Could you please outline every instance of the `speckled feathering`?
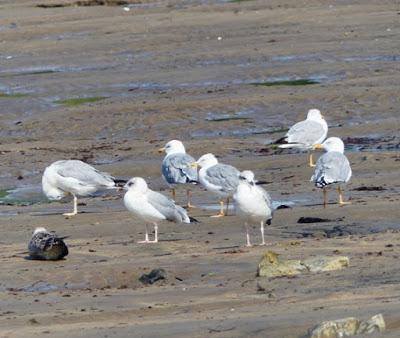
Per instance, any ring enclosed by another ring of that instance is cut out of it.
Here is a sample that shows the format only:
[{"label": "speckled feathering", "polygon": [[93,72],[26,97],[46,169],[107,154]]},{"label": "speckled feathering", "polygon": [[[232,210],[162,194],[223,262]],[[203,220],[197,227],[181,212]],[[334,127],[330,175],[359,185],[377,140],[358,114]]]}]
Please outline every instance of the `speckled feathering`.
[{"label": "speckled feathering", "polygon": [[59,260],[68,255],[68,249],[64,241],[65,237],[58,237],[54,232],[49,232],[44,228],[36,228],[33,234],[28,246],[29,254],[32,259],[43,260]]}]

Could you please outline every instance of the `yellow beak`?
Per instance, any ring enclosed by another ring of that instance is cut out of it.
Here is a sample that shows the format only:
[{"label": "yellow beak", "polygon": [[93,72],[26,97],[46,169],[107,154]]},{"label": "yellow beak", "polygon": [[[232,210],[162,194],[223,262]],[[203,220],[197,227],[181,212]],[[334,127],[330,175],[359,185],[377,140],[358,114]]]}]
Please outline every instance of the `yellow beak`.
[{"label": "yellow beak", "polygon": [[159,153],[163,153],[165,151],[165,147],[163,147],[159,149],[158,150]]},{"label": "yellow beak", "polygon": [[198,168],[198,163],[196,162],[194,162],[189,165],[194,168]]},{"label": "yellow beak", "polygon": [[319,150],[323,149],[323,148],[322,144],[315,144],[312,149],[315,150]]}]

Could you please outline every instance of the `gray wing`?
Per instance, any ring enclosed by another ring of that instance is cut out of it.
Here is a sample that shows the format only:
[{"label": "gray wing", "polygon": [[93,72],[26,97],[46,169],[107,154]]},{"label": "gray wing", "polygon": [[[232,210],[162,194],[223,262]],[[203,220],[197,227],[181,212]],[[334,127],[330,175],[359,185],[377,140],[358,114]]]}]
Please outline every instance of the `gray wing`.
[{"label": "gray wing", "polygon": [[147,199],[150,204],[158,211],[165,216],[167,220],[180,223],[181,222],[189,223],[190,221],[188,216],[186,210],[179,206],[175,205],[174,201],[165,196],[164,195],[149,189],[147,192]]},{"label": "gray wing", "polygon": [[262,196],[269,208],[272,208],[272,205],[271,198],[267,191],[262,188],[263,187],[257,186],[257,188],[260,192]]},{"label": "gray wing", "polygon": [[307,120],[296,123],[290,128],[286,135],[288,143],[299,143],[308,145],[312,145],[319,139],[324,136],[325,131],[322,126],[318,122]]},{"label": "gray wing", "polygon": [[110,186],[114,185],[114,178],[110,174],[99,171],[93,167],[81,161],[77,160],[67,160],[63,161],[59,161],[55,163],[58,167],[57,172],[60,175],[67,178],[69,177],[78,180],[81,184],[85,185],[96,186]]},{"label": "gray wing", "polygon": [[317,187],[324,187],[327,185],[335,183],[346,182],[348,181],[351,175],[351,169],[350,164],[348,160],[345,155],[339,152],[327,152],[319,158],[316,164],[315,170],[314,174],[311,179]]},{"label": "gray wing", "polygon": [[192,183],[197,182],[198,178],[197,170],[190,165],[195,162],[194,158],[187,154],[175,154],[166,157],[162,164],[162,173],[168,184],[187,183]]},{"label": "gray wing", "polygon": [[227,193],[235,191],[239,183],[239,178],[240,172],[234,167],[229,165],[221,164],[217,164],[208,169],[207,168],[205,179],[212,184],[221,187],[220,190]]}]

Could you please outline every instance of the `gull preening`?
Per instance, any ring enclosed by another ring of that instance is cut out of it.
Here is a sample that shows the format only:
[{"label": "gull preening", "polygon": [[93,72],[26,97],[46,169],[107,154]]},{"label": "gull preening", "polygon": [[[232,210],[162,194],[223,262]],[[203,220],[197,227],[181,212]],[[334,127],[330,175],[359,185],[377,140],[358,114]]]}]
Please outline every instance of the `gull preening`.
[{"label": "gull preening", "polygon": [[246,246],[251,246],[249,231],[249,223],[255,223],[260,224],[260,228],[262,240],[260,245],[266,245],[264,234],[264,228],[265,224],[271,225],[273,213],[272,203],[269,194],[261,187],[257,185],[252,171],[247,170],[241,172],[239,178],[239,183],[236,192],[233,197],[235,204],[236,215],[244,220],[246,229]]},{"label": "gull preening", "polygon": [[117,181],[108,173],[101,172],[89,165],[79,160],[61,160],[53,163],[45,169],[42,179],[42,190],[49,200],[59,200],[71,193],[73,197],[73,212],[69,213],[64,213],[65,216],[73,216],[78,213],[77,206],[77,196],[88,196],[99,190],[110,189],[115,189]]},{"label": "gull preening", "polygon": [[[146,222],[146,226],[145,240],[137,243],[158,243],[158,223],[161,221],[169,221],[177,223],[189,223],[196,220],[189,218],[189,217],[185,209],[175,204],[174,201],[163,195],[148,188],[146,181],[140,177],[134,177],[125,184],[124,189],[127,191],[124,196],[124,203],[127,209],[134,214]],[[150,223],[154,225],[155,238],[151,241],[149,238],[147,223]]]},{"label": "gull preening", "polygon": [[328,125],[320,111],[317,109],[312,109],[308,111],[306,120],[297,123],[290,128],[286,134],[283,139],[279,140],[278,142],[282,140],[288,143],[279,145],[280,148],[297,148],[302,150],[306,150],[310,151],[309,156],[309,166],[314,167],[312,152],[314,145],[319,144],[323,142],[327,136],[328,130]]},{"label": "gull preening", "polygon": [[[166,155],[162,163],[162,176],[167,183],[172,189],[173,200],[175,200],[175,186],[179,185],[196,184],[198,183],[198,174],[196,169],[190,165],[196,160],[192,156],[188,155],[182,142],[178,140],[171,140],[164,147],[159,149],[159,153],[165,151]],[[193,207],[191,200],[191,193],[190,189],[187,189],[187,207],[189,208]]]},{"label": "gull preening", "polygon": [[323,189],[324,197],[324,207],[326,207],[327,201],[327,194],[326,187],[330,185],[337,184],[339,198],[338,202],[340,205],[349,204],[351,202],[344,202],[342,191],[341,184],[346,183],[350,180],[352,173],[350,164],[347,158],[344,154],[344,143],[339,137],[330,137],[321,144],[316,144],[313,149],[322,149],[326,151],[317,161],[314,173],[310,180],[314,182],[316,187]]},{"label": "gull preening", "polygon": [[65,237],[59,237],[53,232],[48,231],[42,227],[37,227],[34,231],[31,239],[28,246],[29,254],[32,259],[45,260],[59,260],[68,255],[68,249],[64,241]]},{"label": "gull preening", "polygon": [[[199,181],[206,189],[215,193],[220,197],[220,213],[211,217],[224,217],[228,212],[229,202],[229,198],[232,197],[235,192],[239,182],[239,176],[240,172],[234,167],[230,165],[219,163],[216,157],[213,154],[209,153],[200,157],[193,165],[195,167],[199,166],[201,168],[199,171]],[[224,210],[224,203],[223,198],[227,198],[227,202],[226,213]]]}]

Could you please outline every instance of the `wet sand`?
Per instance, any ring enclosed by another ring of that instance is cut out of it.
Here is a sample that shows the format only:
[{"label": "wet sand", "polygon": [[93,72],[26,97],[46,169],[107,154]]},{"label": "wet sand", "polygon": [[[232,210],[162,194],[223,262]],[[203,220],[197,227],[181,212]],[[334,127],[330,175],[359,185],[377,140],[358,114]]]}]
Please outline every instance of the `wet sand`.
[{"label": "wet sand", "polygon": [[[198,207],[191,214],[201,222],[189,225],[161,224],[160,244],[144,246],[135,243],[144,236],[144,225],[124,210],[120,194],[108,194],[82,199],[81,214],[69,220],[59,214],[72,208],[71,201],[0,206],[0,337],[127,337],[303,337],[310,328],[322,321],[352,316],[365,319],[382,312],[388,327],[382,337],[398,337],[400,332],[399,197],[399,138],[399,6],[389,1],[307,1],[306,5],[297,1],[177,1],[136,3],[127,12],[120,6],[37,8],[36,4],[67,3],[71,1],[6,1],[0,3],[0,94],[0,122],[1,188],[30,191],[24,202],[39,200],[41,172],[50,162],[65,158],[78,158],[121,177],[142,176],[151,181],[151,188],[169,193],[161,180],[159,147],[174,137],[183,140],[189,153],[196,157],[212,150],[222,161],[243,169],[254,169],[257,178],[271,183],[264,185],[274,200],[292,207],[277,210],[271,226],[266,229],[269,248],[287,258],[304,258],[319,255],[347,255],[351,266],[345,270],[269,280],[261,290],[255,269],[267,247],[245,248],[244,226],[232,215],[220,220],[208,217],[216,211],[217,198],[195,187],[194,202]],[[285,128],[303,118],[310,107],[320,108],[329,122],[330,134],[344,138],[354,175],[344,194],[353,204],[342,208],[335,204],[337,194],[332,190],[328,207],[322,209],[322,192],[312,187],[306,154],[277,150],[268,144],[284,135]],[[69,237],[70,256],[59,262],[26,261],[26,248],[32,229],[40,225]],[[155,268],[165,268],[169,279],[145,287],[137,278]],[[306,86],[255,86],[251,83],[312,78],[320,83]],[[72,106],[54,102],[75,97],[106,97],[96,102]],[[332,220],[325,223],[298,224],[299,217],[320,217]],[[254,244],[260,240],[257,226],[251,235]],[[184,204],[185,191],[179,191],[177,201]]]}]

